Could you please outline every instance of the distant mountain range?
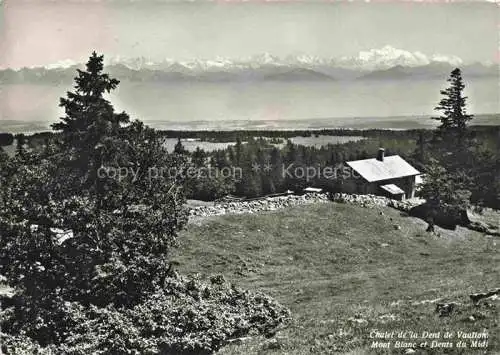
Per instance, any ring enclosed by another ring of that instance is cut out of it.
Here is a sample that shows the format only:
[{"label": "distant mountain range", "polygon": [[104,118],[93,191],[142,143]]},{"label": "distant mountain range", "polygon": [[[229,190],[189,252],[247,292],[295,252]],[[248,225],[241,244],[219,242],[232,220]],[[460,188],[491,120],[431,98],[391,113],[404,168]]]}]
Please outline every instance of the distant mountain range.
[{"label": "distant mountain range", "polygon": [[[410,52],[386,46],[381,49],[361,52],[357,56],[334,59],[324,59],[312,56],[302,55],[279,58],[266,53],[261,55],[239,60],[220,58],[213,60],[200,60],[182,61],[166,60],[154,62],[144,58],[111,58],[106,64],[105,70],[120,80],[134,82],[227,82],[250,81],[321,81],[344,80],[411,80],[445,79],[454,67],[460,67],[463,71],[465,78],[499,78],[499,68],[497,64],[475,63],[465,65],[459,57],[436,55],[429,57],[419,52]],[[44,67],[0,70],[0,84],[29,83],[62,84],[71,83],[76,74],[76,70],[84,65],[67,60]]]},{"label": "distant mountain range", "polygon": [[[313,67],[281,66],[271,67],[265,66],[253,68],[223,69],[197,72],[181,71],[172,71],[168,69],[153,69],[147,68],[133,69],[121,64],[110,65],[105,68],[111,75],[122,81],[140,82],[213,82],[262,81],[322,81],[345,80],[365,80],[442,79],[446,78],[455,66],[445,63],[432,63],[427,65],[416,67],[405,67],[400,65],[385,69],[369,71],[359,71],[334,67],[319,66]],[[76,75],[76,69],[82,69],[82,65],[76,65],[66,68],[24,68],[16,71],[11,69],[0,70],[0,84],[18,84],[22,83],[59,84],[71,83]],[[473,65],[460,66],[466,79],[475,78],[499,78],[498,66],[492,65],[473,64]]]},{"label": "distant mountain range", "polygon": [[[437,79],[446,77],[454,67],[446,63],[432,63],[424,66],[414,67],[405,67],[400,65],[384,70],[377,70],[363,75],[357,78],[359,80],[394,80],[409,79],[413,80],[418,79]],[[476,78],[481,77],[485,78],[489,77],[494,78],[498,78],[499,74],[499,67],[496,65],[485,65],[476,63],[476,64],[461,66],[460,67],[465,78]]]}]

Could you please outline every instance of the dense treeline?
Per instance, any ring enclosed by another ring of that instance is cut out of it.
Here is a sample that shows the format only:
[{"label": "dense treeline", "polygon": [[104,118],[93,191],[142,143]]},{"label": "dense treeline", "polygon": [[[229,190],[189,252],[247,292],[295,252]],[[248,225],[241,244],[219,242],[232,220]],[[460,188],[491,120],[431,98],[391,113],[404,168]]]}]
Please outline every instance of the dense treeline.
[{"label": "dense treeline", "polygon": [[[290,190],[300,190],[306,186],[320,187],[332,191],[338,190],[340,174],[327,178],[320,176],[291,178],[287,172],[315,167],[321,172],[327,167],[341,169],[340,164],[348,161],[375,157],[379,147],[385,147],[387,155],[398,154],[422,172],[427,172],[432,157],[444,162],[452,172],[460,168],[462,176],[468,175],[467,189],[471,192],[470,199],[472,203],[494,207],[498,206],[498,163],[500,148],[500,126],[469,126],[468,131],[469,149],[453,155],[450,162],[446,163],[443,155],[450,155],[457,146],[448,144],[448,151],[444,153],[443,148],[431,143],[435,141],[436,131],[426,129],[402,131],[380,130],[358,130],[268,131],[164,131],[157,134],[162,138],[191,138],[214,142],[236,142],[225,149],[210,151],[205,151],[199,148],[194,152],[188,152],[182,146],[182,142],[178,143],[177,152],[185,157],[187,166],[198,169],[207,168],[213,174],[201,173],[190,179],[185,179],[184,185],[188,198],[207,200],[213,200],[228,194],[234,194],[247,197],[255,197]],[[330,144],[320,147],[298,145],[282,139],[301,136],[310,138],[316,135],[362,136],[367,139],[339,144]],[[26,145],[32,149],[39,150],[55,137],[55,133],[45,132],[25,137]],[[225,174],[237,168],[241,169],[227,177],[217,173],[224,169]],[[253,164],[258,164],[260,171],[254,171]],[[267,164],[272,168],[264,170]],[[291,165],[291,169],[285,169]]]},{"label": "dense treeline", "polygon": [[[370,139],[340,144],[331,144],[320,147],[297,145],[288,140],[282,148],[272,145],[267,139],[259,138],[249,138],[245,144],[238,138],[235,145],[222,150],[206,152],[198,148],[194,153],[185,152],[196,168],[200,169],[208,165],[213,172],[213,179],[203,179],[195,178],[188,181],[188,198],[216,199],[228,192],[245,197],[254,197],[281,192],[288,190],[300,191],[307,186],[321,187],[331,191],[336,189],[343,176],[343,163],[347,161],[374,157],[380,145],[385,146],[389,154],[403,153],[410,158],[415,146],[415,139],[400,140],[396,139]],[[239,168],[239,174],[218,178],[218,184],[224,184],[222,189],[207,188],[211,183],[215,184],[215,175],[227,171],[232,172]]]},{"label": "dense treeline", "polygon": [[[258,137],[275,138],[278,142],[295,137],[339,136],[344,137],[358,137],[388,139],[412,139],[417,140],[424,136],[428,140],[434,135],[433,130],[427,129],[393,130],[383,129],[340,129],[294,130],[241,130],[225,131],[203,130],[194,131],[174,130],[158,130],[158,136],[164,138],[169,138],[194,139],[202,141],[218,143],[234,143],[239,139],[244,142],[250,139]],[[471,125],[469,128],[470,132],[481,142],[495,142],[500,140],[500,126],[485,125],[477,126]],[[47,131],[24,136],[28,145],[32,148],[36,148],[42,146],[49,140],[53,139],[58,133]],[[0,133],[1,142],[7,142],[1,145],[11,145],[15,136],[10,133]]]},{"label": "dense treeline", "polygon": [[[343,178],[341,165],[347,161],[371,158],[375,157],[379,147],[385,147],[387,155],[399,154],[424,174],[429,171],[433,159],[438,159],[450,173],[462,175],[463,185],[460,189],[470,190],[470,202],[498,208],[500,200],[499,192],[500,127],[475,127],[469,131],[471,146],[465,151],[450,155],[450,151],[443,151],[443,147],[432,145],[435,133],[426,129],[395,137],[390,134],[383,134],[358,141],[339,144],[331,144],[320,147],[296,145],[289,140],[282,148],[272,145],[268,139],[248,137],[246,144],[237,136],[236,144],[222,150],[206,152],[198,148],[194,153],[184,152],[197,167],[207,164],[215,170],[241,168],[240,174],[234,178],[193,179],[188,186],[188,197],[192,198],[213,200],[229,192],[240,196],[253,197],[289,190],[298,191],[307,186],[319,187],[331,191],[337,191]],[[327,166],[337,170],[335,175],[324,173]],[[310,177],[300,175],[309,167],[314,176]]]},{"label": "dense treeline", "polygon": [[420,130],[398,130],[368,129],[364,130],[358,129],[342,129],[326,129],[304,130],[247,130],[241,131],[237,130],[233,131],[211,131],[203,130],[193,131],[171,130],[163,130],[159,133],[167,138],[198,139],[202,141],[225,142],[236,142],[237,137],[244,141],[253,137],[282,138],[286,139],[294,137],[309,137],[321,135],[334,136],[351,136],[378,137],[382,136],[387,137],[415,137],[419,135]]}]

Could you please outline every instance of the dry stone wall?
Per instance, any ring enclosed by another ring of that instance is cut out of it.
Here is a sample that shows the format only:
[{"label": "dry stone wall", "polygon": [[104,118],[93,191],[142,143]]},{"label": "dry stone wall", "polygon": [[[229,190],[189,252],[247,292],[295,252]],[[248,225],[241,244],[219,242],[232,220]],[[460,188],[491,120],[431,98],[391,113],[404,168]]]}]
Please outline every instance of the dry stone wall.
[{"label": "dry stone wall", "polygon": [[190,220],[196,220],[202,218],[227,214],[237,214],[254,213],[262,211],[271,211],[293,206],[308,204],[332,202],[353,204],[368,208],[379,206],[388,206],[407,212],[413,207],[421,203],[421,200],[413,200],[397,201],[384,197],[372,195],[354,195],[342,193],[331,194],[321,193],[309,193],[302,195],[291,195],[274,197],[270,197],[249,201],[237,201],[214,204],[213,206],[201,206],[190,209]]}]

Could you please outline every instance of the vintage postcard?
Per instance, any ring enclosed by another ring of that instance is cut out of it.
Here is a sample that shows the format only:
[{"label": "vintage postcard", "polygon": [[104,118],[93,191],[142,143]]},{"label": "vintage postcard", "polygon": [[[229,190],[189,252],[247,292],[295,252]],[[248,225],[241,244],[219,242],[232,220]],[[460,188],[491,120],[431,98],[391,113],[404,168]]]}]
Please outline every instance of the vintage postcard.
[{"label": "vintage postcard", "polygon": [[221,354],[500,354],[500,10],[498,1],[400,0],[0,0],[0,354]]}]

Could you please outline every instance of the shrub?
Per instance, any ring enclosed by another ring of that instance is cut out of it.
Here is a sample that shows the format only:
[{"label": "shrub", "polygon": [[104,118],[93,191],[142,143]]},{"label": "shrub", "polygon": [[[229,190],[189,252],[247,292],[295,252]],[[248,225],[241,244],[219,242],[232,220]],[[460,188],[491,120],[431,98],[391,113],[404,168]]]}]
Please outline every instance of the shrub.
[{"label": "shrub", "polygon": [[[220,348],[231,338],[243,336],[251,332],[264,333],[271,332],[290,318],[289,311],[272,299],[262,294],[245,291],[223,282],[207,284],[197,280],[173,275],[165,280],[164,288],[159,288],[145,301],[129,308],[118,307],[111,305],[100,307],[93,305],[86,306],[78,302],[59,302],[58,307],[38,314],[37,321],[18,323],[14,334],[29,334],[30,337],[14,335],[13,317],[29,317],[27,307],[18,309],[14,306],[4,311],[1,318],[4,328],[2,351],[9,353],[29,349],[31,353],[52,351],[56,353],[73,354],[197,354],[210,353]],[[45,325],[50,323],[55,316],[59,321],[56,326],[59,341],[48,344],[40,341],[45,334]]]}]

